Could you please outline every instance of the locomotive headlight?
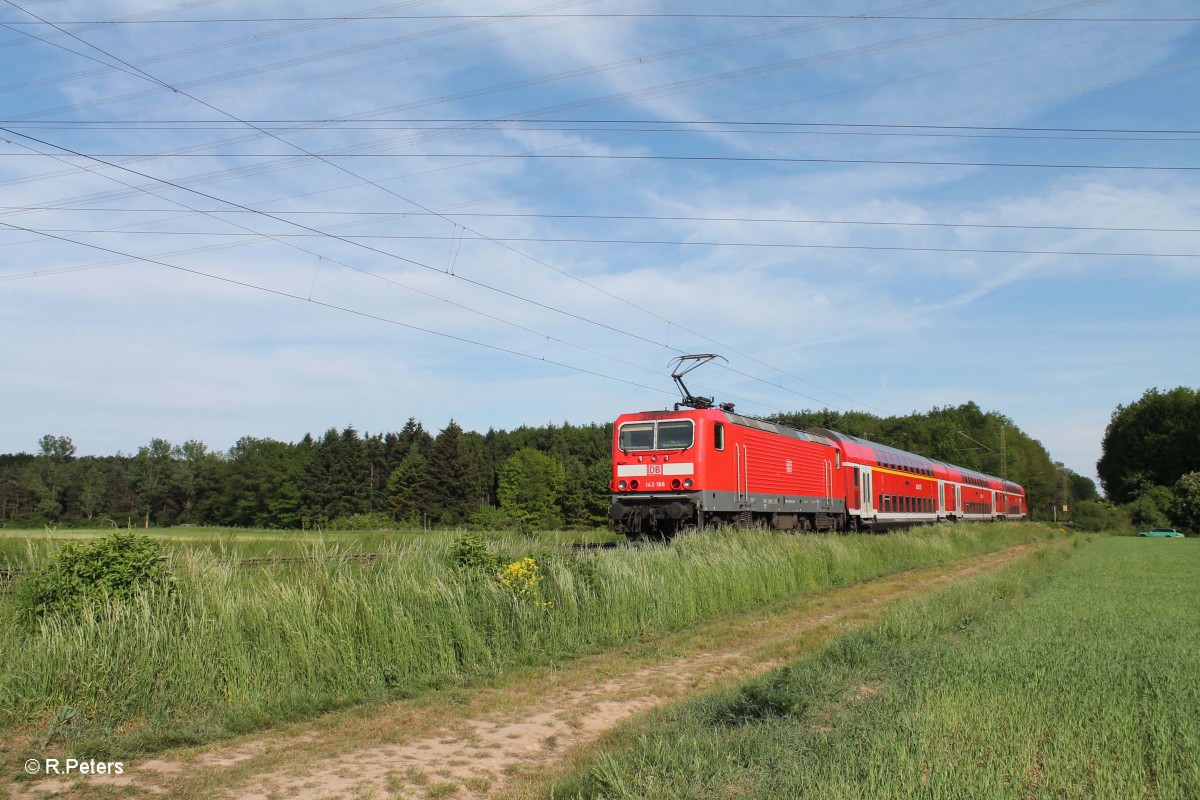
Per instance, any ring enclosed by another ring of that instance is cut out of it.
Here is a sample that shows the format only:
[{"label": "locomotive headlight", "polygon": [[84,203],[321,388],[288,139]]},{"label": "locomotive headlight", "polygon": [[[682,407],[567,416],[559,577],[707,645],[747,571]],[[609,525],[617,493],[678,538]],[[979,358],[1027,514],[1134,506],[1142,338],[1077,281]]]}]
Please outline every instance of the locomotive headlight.
[{"label": "locomotive headlight", "polygon": [[627,488],[627,484],[625,480],[620,480],[618,483],[618,489],[621,491],[625,491]]},{"label": "locomotive headlight", "polygon": [[632,480],[630,484],[630,488],[633,490],[637,490],[639,486],[639,484],[638,480],[634,479],[635,480]]},{"label": "locomotive headlight", "polygon": [[694,484],[692,479],[689,478],[684,480],[684,487],[688,489],[692,488]]},{"label": "locomotive headlight", "polygon": [[680,487],[680,479],[676,478],[672,480],[671,485],[673,489],[678,490]]}]

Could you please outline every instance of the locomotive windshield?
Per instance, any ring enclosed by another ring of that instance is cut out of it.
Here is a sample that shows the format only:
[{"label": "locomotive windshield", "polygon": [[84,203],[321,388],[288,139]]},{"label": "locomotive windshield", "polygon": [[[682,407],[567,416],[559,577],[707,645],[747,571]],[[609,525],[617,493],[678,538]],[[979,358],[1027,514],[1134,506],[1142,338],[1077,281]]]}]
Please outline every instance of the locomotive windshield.
[{"label": "locomotive windshield", "polygon": [[619,443],[621,451],[648,450],[654,449],[654,431],[655,425],[652,421],[645,423],[630,423],[622,426],[620,430]]},{"label": "locomotive windshield", "polygon": [[657,449],[686,449],[692,446],[693,440],[693,423],[687,419],[677,421],[666,421],[658,423],[657,442]]},{"label": "locomotive windshield", "polygon": [[624,452],[648,450],[682,450],[692,447],[694,439],[694,426],[691,420],[669,420],[660,422],[640,422],[626,423],[620,427],[618,442],[620,450]]}]

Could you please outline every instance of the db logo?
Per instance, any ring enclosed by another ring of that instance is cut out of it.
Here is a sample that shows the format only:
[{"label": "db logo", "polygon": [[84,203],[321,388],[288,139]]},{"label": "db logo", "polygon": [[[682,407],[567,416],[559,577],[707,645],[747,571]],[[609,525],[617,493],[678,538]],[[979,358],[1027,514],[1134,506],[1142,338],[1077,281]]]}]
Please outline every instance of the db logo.
[{"label": "db logo", "polygon": [[658,465],[652,464],[648,466],[648,475],[663,475],[663,465]]}]

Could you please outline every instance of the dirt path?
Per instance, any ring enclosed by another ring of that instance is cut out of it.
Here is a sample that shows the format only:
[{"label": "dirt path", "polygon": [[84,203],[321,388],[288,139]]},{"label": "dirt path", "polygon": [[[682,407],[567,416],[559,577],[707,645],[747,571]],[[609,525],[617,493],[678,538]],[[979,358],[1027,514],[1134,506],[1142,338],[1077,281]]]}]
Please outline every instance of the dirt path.
[{"label": "dirt path", "polygon": [[837,633],[869,622],[889,603],[934,585],[1003,567],[1039,545],[1022,545],[945,566],[916,570],[708,624],[642,648],[643,653],[626,651],[579,659],[551,670],[525,671],[493,686],[436,693],[433,697],[350,710],[232,744],[224,743],[126,766],[126,774],[72,785],[48,779],[24,786],[19,798],[78,792],[90,796],[108,790],[121,797],[219,797],[270,800],[277,798],[445,798],[468,799],[531,796],[549,775],[583,753],[605,733],[633,715],[727,681],[763,672],[813,649]]}]

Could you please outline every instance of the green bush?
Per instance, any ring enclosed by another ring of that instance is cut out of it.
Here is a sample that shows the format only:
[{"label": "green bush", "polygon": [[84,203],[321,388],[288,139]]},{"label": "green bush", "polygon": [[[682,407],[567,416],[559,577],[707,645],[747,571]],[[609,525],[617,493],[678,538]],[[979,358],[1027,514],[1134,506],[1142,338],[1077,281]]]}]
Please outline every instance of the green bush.
[{"label": "green bush", "polygon": [[1072,508],[1072,525],[1078,530],[1091,532],[1108,531],[1123,533],[1129,533],[1132,529],[1130,519],[1127,511],[1104,500],[1078,501]]},{"label": "green bush", "polygon": [[452,545],[449,553],[452,566],[458,573],[471,575],[484,574],[495,574],[501,566],[501,559],[489,550],[485,541],[478,533],[468,532],[459,536]]},{"label": "green bush", "polygon": [[148,537],[127,532],[120,532],[89,542],[67,544],[44,566],[23,577],[17,584],[14,602],[18,615],[30,621],[76,613],[91,603],[124,602],[152,591],[166,595],[173,591],[174,581],[162,544]]},{"label": "green bush", "polygon": [[1153,486],[1134,501],[1124,506],[1129,515],[1133,526],[1140,530],[1171,527],[1172,522],[1168,514],[1174,500],[1174,495],[1170,489],[1160,486]]}]

